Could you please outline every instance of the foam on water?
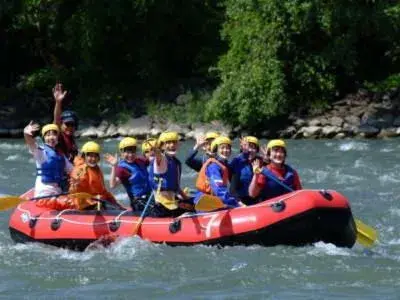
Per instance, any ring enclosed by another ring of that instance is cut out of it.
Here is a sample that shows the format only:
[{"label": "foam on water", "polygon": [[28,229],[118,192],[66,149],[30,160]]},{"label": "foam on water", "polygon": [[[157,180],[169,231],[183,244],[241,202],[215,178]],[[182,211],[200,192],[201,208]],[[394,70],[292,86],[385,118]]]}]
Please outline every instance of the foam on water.
[{"label": "foam on water", "polygon": [[26,148],[27,147],[23,144],[4,143],[0,143],[0,150],[25,150]]},{"label": "foam on water", "polygon": [[332,244],[328,243],[320,242],[318,242],[314,244],[314,245],[308,252],[308,254],[318,256],[332,255],[333,256],[350,256],[352,255],[349,249],[341,248],[339,248]]},{"label": "foam on water", "polygon": [[14,161],[19,160],[23,157],[17,154],[14,155],[10,155],[5,158],[5,161]]},{"label": "foam on water", "polygon": [[400,208],[390,208],[389,210],[390,214],[396,216],[400,217]]},{"label": "foam on water", "polygon": [[380,152],[385,153],[389,153],[394,151],[396,149],[390,148],[384,148],[380,149]]},{"label": "foam on water", "polygon": [[378,177],[379,181],[383,184],[394,183],[398,183],[400,182],[400,178],[399,175],[393,172],[391,172],[389,173],[383,174]]},{"label": "foam on water", "polygon": [[356,141],[350,141],[342,143],[339,146],[339,150],[342,151],[349,151],[353,150],[360,151],[365,151],[369,149],[369,147],[367,143],[360,142]]}]

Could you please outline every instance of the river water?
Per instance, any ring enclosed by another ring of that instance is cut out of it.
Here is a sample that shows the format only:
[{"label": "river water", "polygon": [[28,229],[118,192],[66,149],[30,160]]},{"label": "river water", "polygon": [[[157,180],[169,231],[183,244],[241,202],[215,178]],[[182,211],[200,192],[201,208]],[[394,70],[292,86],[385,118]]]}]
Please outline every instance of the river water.
[{"label": "river water", "polygon": [[[328,188],[338,190],[349,198],[355,216],[379,231],[379,241],[370,251],[358,245],[351,249],[342,249],[329,244],[320,243],[300,248],[281,246],[265,248],[259,246],[218,248],[202,246],[188,247],[171,247],[164,245],[155,245],[137,238],[126,239],[109,248],[80,253],[36,244],[14,244],[8,233],[8,221],[11,211],[0,211],[0,298],[69,299],[85,298],[90,299],[146,299],[330,299],[399,299],[400,285],[400,234],[397,228],[400,218],[400,139],[387,140],[344,140],[288,141],[289,153],[288,162],[298,170],[304,187],[311,188]],[[35,169],[33,161],[22,140],[0,140],[0,192],[18,195],[33,186]],[[183,186],[193,186],[195,173],[184,167]],[[115,152],[118,139],[103,140],[103,146],[107,151]],[[193,144],[186,142],[181,145],[181,159]],[[121,201],[126,203],[127,199],[121,189],[115,192]],[[110,170],[108,166],[102,165],[106,175]]]}]

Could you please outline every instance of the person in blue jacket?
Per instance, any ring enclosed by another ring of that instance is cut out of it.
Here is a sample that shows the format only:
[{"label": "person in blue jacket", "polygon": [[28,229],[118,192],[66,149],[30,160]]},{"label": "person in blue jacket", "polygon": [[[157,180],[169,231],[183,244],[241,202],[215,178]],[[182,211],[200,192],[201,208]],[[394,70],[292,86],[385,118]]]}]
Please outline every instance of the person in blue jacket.
[{"label": "person in blue jacket", "polygon": [[[197,172],[199,172],[203,164],[208,158],[212,156],[212,152],[210,151],[211,145],[214,139],[218,137],[220,135],[216,132],[207,132],[205,136],[200,136],[196,139],[196,143],[192,150],[190,152],[185,161],[186,165]],[[197,157],[198,152],[200,147],[202,147],[203,151],[205,152],[201,158]]]},{"label": "person in blue jacket", "polygon": [[230,171],[228,161],[229,157],[231,154],[231,148],[232,142],[228,137],[220,136],[214,140],[211,146],[211,150],[216,156],[208,159],[203,165],[199,173],[196,183],[196,187],[198,191],[193,202],[197,203],[204,196],[211,195],[220,198],[227,207],[234,207],[243,206],[240,200],[229,192],[229,185]]},{"label": "person in blue jacket", "polygon": [[249,188],[251,181],[253,177],[253,171],[252,162],[256,159],[262,159],[258,156],[259,148],[259,141],[256,137],[252,136],[246,136],[241,139],[241,153],[232,159],[230,163],[230,167],[232,172],[231,183],[231,192],[238,197],[247,205],[251,205],[256,203],[257,199],[249,196]]},{"label": "person in blue jacket", "polygon": [[148,170],[147,171],[148,160],[143,157],[136,156],[137,143],[136,139],[131,137],[126,137],[118,144],[122,159],[118,161],[118,159],[110,154],[105,154],[105,160],[112,166],[110,178],[110,187],[113,188],[122,183],[129,197],[131,205],[133,211],[139,211],[143,210],[146,202],[151,192]]}]

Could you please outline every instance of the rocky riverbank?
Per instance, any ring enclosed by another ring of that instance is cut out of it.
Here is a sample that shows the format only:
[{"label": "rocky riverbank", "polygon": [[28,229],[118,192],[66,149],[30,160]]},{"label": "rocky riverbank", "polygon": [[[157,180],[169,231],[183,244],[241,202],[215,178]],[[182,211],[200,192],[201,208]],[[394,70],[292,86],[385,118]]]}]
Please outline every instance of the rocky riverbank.
[{"label": "rocky riverbank", "polygon": [[[304,138],[316,139],[321,138],[383,138],[400,136],[400,88],[384,93],[374,93],[364,90],[360,90],[356,93],[347,96],[343,99],[332,104],[325,109],[306,115],[297,115],[293,114],[282,120],[282,126],[275,126],[279,129],[272,130],[267,128],[258,135],[263,138],[273,138],[277,137],[297,139]],[[76,135],[86,138],[106,138],[122,136],[133,136],[139,138],[145,138],[158,135],[163,131],[168,130],[177,131],[185,139],[191,139],[210,130],[217,131],[230,136],[239,136],[245,132],[239,127],[233,128],[219,121],[215,121],[205,124],[201,123],[191,124],[177,124],[164,120],[158,120],[148,116],[144,116],[137,118],[133,118],[121,123],[103,120],[98,124],[83,121]],[[8,126],[0,126],[0,137],[22,137],[23,128],[18,127],[14,128],[10,125],[18,123],[12,117],[12,109],[0,111],[0,117],[10,117],[10,122],[2,122]]]}]

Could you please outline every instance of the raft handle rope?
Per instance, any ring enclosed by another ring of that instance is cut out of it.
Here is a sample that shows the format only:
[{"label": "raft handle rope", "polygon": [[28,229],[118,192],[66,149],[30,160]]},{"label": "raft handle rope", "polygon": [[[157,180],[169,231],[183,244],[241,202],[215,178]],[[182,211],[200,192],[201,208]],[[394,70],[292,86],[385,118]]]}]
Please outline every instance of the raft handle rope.
[{"label": "raft handle rope", "polygon": [[[72,224],[88,226],[95,226],[108,225],[113,222],[114,222],[117,217],[118,221],[122,223],[133,224],[137,224],[139,221],[139,219],[133,220],[122,220],[118,219],[124,215],[128,211],[123,211],[120,215],[113,219],[107,221],[97,222],[84,222],[72,220],[64,217],[61,215],[67,210],[63,210],[57,215],[59,219],[61,219],[66,222]],[[250,207],[268,207],[273,204],[282,201],[287,201],[292,199],[295,195],[304,191],[311,191],[309,190],[298,190],[291,194],[286,197],[274,202],[260,203],[254,205]],[[17,210],[21,211],[28,219],[29,222],[31,219],[42,220],[54,220],[56,217],[34,217],[29,210],[24,209],[20,207],[22,205],[18,205]],[[212,215],[216,213],[220,213],[222,211],[212,212],[190,213],[186,213],[174,219],[179,219],[195,217],[199,216]],[[169,225],[171,222],[171,220],[167,221],[161,221],[147,222],[146,225]],[[247,209],[247,207],[238,207],[237,209]],[[70,211],[78,211],[74,210],[68,209]],[[318,192],[321,190],[313,190]]]}]

